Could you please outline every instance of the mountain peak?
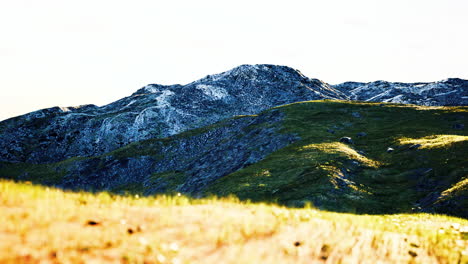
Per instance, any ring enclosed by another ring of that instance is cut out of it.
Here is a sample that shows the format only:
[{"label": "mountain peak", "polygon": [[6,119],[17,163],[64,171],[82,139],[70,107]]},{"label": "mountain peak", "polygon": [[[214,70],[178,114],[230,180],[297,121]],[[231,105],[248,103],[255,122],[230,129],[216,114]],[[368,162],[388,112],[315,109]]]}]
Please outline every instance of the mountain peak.
[{"label": "mountain peak", "polygon": [[156,93],[173,88],[176,88],[181,87],[183,86],[178,84],[174,85],[169,85],[153,84],[149,84],[139,89],[134,93],[133,92],[132,96],[136,96],[140,95]]},{"label": "mountain peak", "polygon": [[[310,80],[300,72],[300,71],[287,66],[267,64],[243,64],[227,71],[215,74],[208,75],[187,85],[196,84],[204,84],[223,81],[230,82],[234,81],[239,82],[249,82],[264,81],[273,82],[296,81],[304,82]],[[148,84],[135,92],[131,96],[156,93],[166,90],[181,87],[183,86],[178,84],[174,85]]]},{"label": "mountain peak", "polygon": [[309,79],[299,71],[290,67],[286,66],[267,64],[245,64],[236,67],[224,72],[207,76],[195,82],[197,82],[227,80],[231,81],[232,80],[240,81],[242,80],[246,81],[265,80],[305,80]]}]

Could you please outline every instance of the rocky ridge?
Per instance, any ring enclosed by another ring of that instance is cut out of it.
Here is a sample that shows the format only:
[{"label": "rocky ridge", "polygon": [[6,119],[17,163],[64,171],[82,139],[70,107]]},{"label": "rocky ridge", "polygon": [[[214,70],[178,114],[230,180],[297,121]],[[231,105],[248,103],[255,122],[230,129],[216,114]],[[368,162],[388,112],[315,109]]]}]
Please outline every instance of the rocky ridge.
[{"label": "rocky ridge", "polygon": [[332,86],[348,96],[350,100],[368,101],[375,102],[383,102],[407,104],[412,104],[428,106],[461,106],[468,105],[468,81],[456,78],[450,78],[442,81],[427,83],[405,83],[395,82],[377,81],[368,83],[352,82],[347,82]]},{"label": "rocky ridge", "polygon": [[0,122],[0,161],[40,163],[54,162],[77,156],[96,156],[116,149],[130,143],[153,138],[164,138],[184,131],[209,125],[226,118],[238,115],[250,115],[280,105],[301,101],[320,99],[348,99],[345,95],[321,81],[307,78],[298,71],[284,66],[262,65],[243,65],[223,73],[211,75],[186,85],[164,85],[150,84],[140,89],[130,96],[104,106],[87,105],[79,107],[57,107],[41,110]]}]

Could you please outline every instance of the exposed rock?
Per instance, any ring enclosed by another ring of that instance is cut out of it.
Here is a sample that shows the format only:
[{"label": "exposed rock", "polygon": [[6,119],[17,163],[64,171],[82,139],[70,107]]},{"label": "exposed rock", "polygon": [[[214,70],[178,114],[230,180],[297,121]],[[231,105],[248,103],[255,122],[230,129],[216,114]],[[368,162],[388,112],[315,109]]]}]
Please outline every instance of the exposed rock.
[{"label": "exposed rock", "polygon": [[387,148],[387,153],[390,153],[394,151],[394,148],[390,147]]},{"label": "exposed rock", "polygon": [[352,144],[354,143],[351,137],[342,137],[341,139],[340,137],[340,142],[348,144]]},{"label": "exposed rock", "polygon": [[59,186],[66,189],[103,190],[112,190],[119,186],[126,186],[130,184],[143,184],[147,195],[166,191],[170,184],[165,179],[151,176],[160,173],[175,172],[185,179],[176,190],[186,193],[195,194],[208,184],[221,177],[263,159],[267,155],[297,140],[296,136],[278,133],[283,115],[278,111],[274,110],[256,117],[248,117],[233,119],[202,133],[184,137],[176,137],[168,140],[141,143],[141,148],[149,148],[157,155],[145,156],[136,153],[134,157],[122,150],[128,157],[121,157],[118,153],[80,160],[56,169],[60,171],[66,170],[66,174]]}]

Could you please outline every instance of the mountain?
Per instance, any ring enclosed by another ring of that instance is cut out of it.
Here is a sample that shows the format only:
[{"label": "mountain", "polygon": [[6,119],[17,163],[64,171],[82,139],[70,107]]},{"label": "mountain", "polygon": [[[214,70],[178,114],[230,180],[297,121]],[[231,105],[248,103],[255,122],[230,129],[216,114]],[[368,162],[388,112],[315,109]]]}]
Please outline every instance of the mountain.
[{"label": "mountain", "polygon": [[439,82],[423,83],[406,83],[379,81],[367,83],[351,82],[347,82],[331,86],[346,94],[352,100],[379,102],[385,102],[422,105],[429,106],[453,106],[468,105],[468,81],[456,78],[450,78]]},{"label": "mountain", "polygon": [[[96,191],[107,190],[118,193],[132,192],[147,195],[162,193],[180,192],[197,197],[215,195],[220,196],[235,195],[242,199],[275,202],[290,206],[302,206],[310,202],[318,208],[334,211],[362,213],[403,213],[418,211],[444,213],[468,218],[468,172],[466,154],[468,147],[468,136],[464,128],[468,115],[468,107],[425,107],[375,103],[359,103],[321,100],[297,103],[274,108],[255,115],[233,117],[205,127],[180,133],[171,137],[150,139],[133,143],[108,153],[92,157],[75,157],[59,162],[40,164],[0,162],[0,175],[4,178],[41,183],[67,189]],[[351,140],[342,140],[348,136]]]},{"label": "mountain", "polygon": [[[50,108],[0,122],[0,177],[40,183],[66,189],[100,191],[106,190],[118,193],[129,192],[150,195],[159,193],[182,192],[196,197],[212,195],[225,196],[233,194],[242,199],[273,202],[293,206],[302,206],[309,203],[326,210],[362,213],[390,213],[422,211],[444,213],[468,218],[468,172],[466,155],[468,136],[465,129],[468,112],[467,106],[430,107],[389,103],[355,102],[346,100],[354,94],[364,94],[361,82],[332,87],[321,81],[305,77],[298,71],[284,66],[262,65],[243,65],[223,73],[209,76],[186,85],[147,85],[128,97],[102,107],[90,105],[72,108]],[[421,94],[438,104],[462,104],[467,81],[451,82],[450,86],[445,82],[426,84],[423,93],[416,89],[394,85],[390,90],[411,90],[415,98]],[[459,101],[441,100],[440,89],[451,87],[459,96]],[[434,98],[429,96],[428,87],[433,87]]]},{"label": "mountain", "polygon": [[232,116],[254,114],[273,107],[294,102],[319,99],[347,99],[345,95],[321,81],[305,77],[298,71],[284,66],[262,65],[243,65],[226,72],[209,76],[186,85],[172,85],[168,86],[152,84],[142,88],[130,96],[101,107],[90,105],[78,107],[57,107],[41,110],[0,122],[0,161],[41,163],[54,162],[77,156],[95,156],[114,150],[130,143],[152,138],[164,138],[190,129],[202,127]]}]

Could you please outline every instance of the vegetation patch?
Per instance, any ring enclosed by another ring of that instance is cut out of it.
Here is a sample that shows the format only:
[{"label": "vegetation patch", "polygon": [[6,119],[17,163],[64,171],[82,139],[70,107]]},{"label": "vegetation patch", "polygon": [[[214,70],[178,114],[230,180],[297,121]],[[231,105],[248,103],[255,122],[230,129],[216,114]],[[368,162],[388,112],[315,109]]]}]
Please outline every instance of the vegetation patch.
[{"label": "vegetation patch", "polygon": [[9,179],[25,181],[29,181],[37,183],[48,184],[53,184],[60,183],[65,173],[64,171],[59,169],[53,164],[39,164],[17,163],[8,163],[2,162],[0,165],[0,177],[5,179]]},{"label": "vegetation patch", "polygon": [[407,144],[420,145],[420,148],[440,148],[447,147],[458,142],[467,141],[468,141],[468,136],[454,135],[433,135],[429,136],[417,139],[409,138],[403,138],[399,139],[399,143],[402,144]]},{"label": "vegetation patch", "polygon": [[332,142],[330,143],[312,144],[302,147],[302,150],[307,150],[312,149],[316,150],[322,154],[337,155],[346,158],[353,159],[362,164],[368,167],[377,168],[381,165],[379,161],[372,160],[359,153],[348,145],[338,142]]},{"label": "vegetation patch", "polygon": [[[466,152],[468,145],[466,130],[453,129],[454,124],[463,123],[467,116],[467,107],[429,107],[393,104],[333,101],[322,100],[296,103],[274,108],[286,114],[281,132],[298,135],[300,140],[270,155],[263,160],[219,179],[207,188],[206,193],[224,196],[234,194],[243,199],[250,199],[254,201],[275,201],[285,205],[302,206],[310,202],[321,209],[361,213],[383,213],[414,212],[414,210],[433,210],[428,208],[418,208],[418,204],[433,193],[441,193],[463,180],[467,172]],[[458,207],[452,207],[443,213],[447,213],[468,217],[468,210]],[[352,138],[351,142],[340,142],[343,137]]]},{"label": "vegetation patch", "polygon": [[151,176],[149,180],[153,186],[154,184],[158,185],[163,185],[165,190],[169,192],[173,192],[181,185],[186,181],[187,177],[184,172],[174,171],[169,171],[171,172],[156,173],[152,175]]}]

